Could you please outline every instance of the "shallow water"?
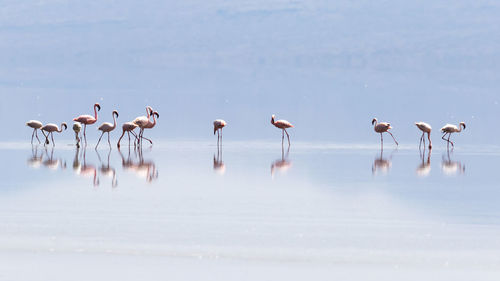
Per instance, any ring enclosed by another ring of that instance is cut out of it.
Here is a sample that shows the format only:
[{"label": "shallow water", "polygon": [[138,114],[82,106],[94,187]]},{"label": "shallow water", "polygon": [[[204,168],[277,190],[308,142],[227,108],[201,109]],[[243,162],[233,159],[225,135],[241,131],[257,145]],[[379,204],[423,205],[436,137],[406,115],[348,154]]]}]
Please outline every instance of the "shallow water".
[{"label": "shallow water", "polygon": [[258,142],[224,142],[221,151],[213,142],[163,142],[138,150],[125,146],[119,151],[114,147],[110,150],[104,145],[97,151],[92,148],[78,149],[61,141],[55,148],[11,143],[0,143],[2,178],[0,185],[0,280],[85,280],[91,279],[152,280],[168,279],[269,280],[283,279],[292,280],[330,280],[336,278],[351,280],[379,280],[388,276],[401,280],[441,279],[446,280],[496,280],[500,273],[500,215],[498,182],[500,178],[497,162],[500,158],[500,147],[460,147],[450,152],[439,147],[423,154],[414,146],[395,148],[388,144],[383,152],[377,145],[345,145],[322,143],[293,143],[289,151],[278,143]]}]

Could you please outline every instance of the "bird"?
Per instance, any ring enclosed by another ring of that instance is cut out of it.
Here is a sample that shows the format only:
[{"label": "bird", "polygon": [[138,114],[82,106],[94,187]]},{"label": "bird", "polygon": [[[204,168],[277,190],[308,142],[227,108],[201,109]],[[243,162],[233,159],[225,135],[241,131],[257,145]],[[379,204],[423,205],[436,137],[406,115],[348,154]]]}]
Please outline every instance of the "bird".
[{"label": "bird", "polygon": [[93,124],[97,121],[98,117],[97,111],[101,109],[99,103],[95,103],[93,109],[94,107],[94,116],[88,115],[81,115],[73,119],[73,121],[75,121],[79,122],[84,125],[84,129],[83,133],[85,142],[85,144],[87,144],[86,135],[86,126],[89,125]]},{"label": "bird", "polygon": [[37,134],[37,130],[41,128],[43,125],[40,121],[36,120],[30,120],[25,124],[29,127],[34,129],[33,130],[31,141],[31,144],[33,144],[33,139],[35,135],[39,143],[41,143],[39,139]]},{"label": "bird", "polygon": [[273,113],[271,120],[271,124],[278,128],[282,130],[282,143],[283,145],[284,135],[286,133],[288,141],[289,146],[290,144],[290,140],[288,132],[285,130],[288,128],[294,127],[291,123],[285,120],[279,120],[275,121],[275,116]]},{"label": "bird", "polygon": [[147,106],[146,108],[147,116],[140,116],[134,119],[132,122],[137,125],[140,129],[139,136],[137,140],[138,143],[140,143],[142,134],[145,127],[148,123],[151,115],[153,114],[153,110],[151,106]]},{"label": "bird", "polygon": [[398,143],[390,131],[388,130],[392,129],[390,123],[382,122],[378,122],[377,118],[373,118],[372,123],[373,126],[374,124],[374,130],[376,133],[380,133],[381,139],[381,144],[383,147],[383,138],[382,134],[385,132],[389,133],[395,142],[398,147]]},{"label": "bird", "polygon": [[53,136],[53,132],[57,132],[61,133],[63,130],[63,126],[65,131],[67,129],[67,125],[64,121],[61,125],[61,128],[59,128],[56,124],[52,124],[52,123],[47,124],[41,128],[42,131],[46,131],[47,132],[45,144],[49,144],[49,141],[48,138],[50,134],[52,141],[54,147],[55,144]]},{"label": "bird", "polygon": [[[132,122],[127,122],[122,125],[122,130],[123,130],[122,134],[119,139],[117,145],[118,148],[120,148],[120,142],[126,132],[128,134],[129,142],[129,147],[130,145],[130,133],[132,133],[137,140],[138,136],[132,131],[139,126]],[[134,146],[135,144],[135,139],[134,141]]]},{"label": "bird", "polygon": [[432,128],[430,125],[424,122],[416,122],[415,125],[422,131],[422,135],[420,139],[419,145],[419,149],[423,141],[425,147],[425,138],[424,140],[425,133],[427,133],[429,142],[429,144],[428,148],[431,149],[432,149],[432,144],[431,140],[430,135]]},{"label": "bird", "polygon": [[82,128],[81,123],[75,121],[72,128],[75,133],[75,138],[77,143],[76,144],[77,148],[81,147],[80,146],[80,144],[81,138],[80,140],[79,133],[80,133]]},{"label": "bird", "polygon": [[[159,113],[156,111],[154,111],[151,115],[153,118],[153,122],[149,120],[148,121],[148,122],[144,127],[143,129],[151,129],[155,127],[157,121],[156,118],[159,118]],[[149,139],[145,137],[144,138],[142,134],[140,137],[141,139],[145,139],[150,142],[151,145],[154,143]]]},{"label": "bird", "polygon": [[[462,131],[462,126],[464,130],[466,128],[466,124],[464,122],[460,122],[458,127],[452,124],[447,124],[441,128],[441,132],[444,133],[442,137],[442,139],[448,142],[448,147],[451,142],[452,147],[454,147],[454,144],[450,139],[452,133],[458,133]],[[445,137],[448,133],[448,137],[446,140]]]},{"label": "bird", "polygon": [[218,137],[217,141],[219,144],[219,139],[223,140],[222,139],[222,128],[226,126],[227,124],[227,122],[221,119],[217,119],[213,122],[214,128],[214,136],[217,131],[217,137]]},{"label": "bird", "polygon": [[104,133],[107,133],[108,139],[108,143],[111,148],[110,137],[110,132],[114,130],[116,127],[116,118],[119,117],[117,110],[113,110],[112,114],[113,118],[113,124],[106,122],[102,123],[98,128],[98,130],[102,131],[102,133],[95,148],[97,149],[98,146]]}]

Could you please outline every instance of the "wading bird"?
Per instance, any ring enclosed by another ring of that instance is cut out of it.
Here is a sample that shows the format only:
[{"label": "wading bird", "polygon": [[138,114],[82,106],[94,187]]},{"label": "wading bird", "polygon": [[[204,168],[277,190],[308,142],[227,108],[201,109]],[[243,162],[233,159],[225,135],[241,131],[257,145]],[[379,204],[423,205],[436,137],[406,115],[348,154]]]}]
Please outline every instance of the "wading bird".
[{"label": "wading bird", "polygon": [[79,135],[81,131],[82,127],[80,123],[79,122],[75,122],[72,128],[75,133],[75,137],[76,143],[77,148],[81,147],[80,146],[81,139],[80,139]]},{"label": "wading bird", "polygon": [[[139,126],[132,122],[127,122],[122,125],[122,130],[123,130],[122,134],[119,139],[117,145],[118,148],[120,148],[120,142],[126,132],[128,135],[129,143],[129,147],[130,145],[130,133],[132,133],[137,140],[138,136],[132,131]],[[134,141],[134,146],[135,144],[135,139]]]},{"label": "wading bird", "polygon": [[[151,129],[155,127],[157,120],[155,119],[159,118],[159,113],[156,111],[155,111],[150,115],[153,117],[153,121],[152,123],[149,119],[148,122],[143,129]],[[150,142],[151,146],[153,144],[152,140],[149,139],[145,137],[144,138],[142,134],[140,137],[141,139],[145,139]]]},{"label": "wading bird", "polygon": [[52,141],[54,147],[55,144],[53,136],[53,132],[57,132],[61,133],[63,130],[63,126],[65,131],[67,128],[67,126],[65,122],[62,122],[60,130],[59,128],[56,124],[52,124],[52,123],[47,124],[41,128],[42,131],[46,131],[47,132],[45,144],[49,144],[49,141],[48,138],[50,134]]},{"label": "wading bird", "polygon": [[221,119],[217,119],[213,122],[214,128],[214,136],[217,131],[217,137],[218,137],[217,141],[219,144],[219,139],[222,140],[222,128],[226,126],[227,125],[226,121],[225,121]]},{"label": "wading bird", "polygon": [[31,141],[31,144],[33,144],[33,139],[35,135],[39,143],[41,143],[38,137],[37,132],[38,129],[42,128],[43,124],[39,121],[35,120],[30,120],[25,124],[29,127],[34,129],[33,130]]},{"label": "wading bird", "polygon": [[134,119],[132,122],[137,125],[140,129],[140,133],[139,131],[137,142],[138,140],[138,144],[141,143],[141,139],[144,128],[146,127],[149,122],[150,117],[153,113],[153,110],[151,106],[147,106],[146,108],[147,116],[140,116]]},{"label": "wading bird", "polygon": [[427,133],[429,142],[429,149],[432,149],[432,144],[431,140],[430,135],[432,129],[430,125],[424,122],[416,122],[415,125],[422,131],[422,135],[420,139],[419,146],[419,150],[423,141],[425,147],[425,138],[424,140],[425,133]]},{"label": "wading bird", "polygon": [[107,133],[108,139],[108,143],[111,148],[110,137],[110,132],[114,130],[116,127],[116,119],[119,115],[117,111],[118,110],[113,110],[112,114],[113,118],[113,124],[106,122],[102,123],[98,128],[98,130],[102,131],[102,133],[96,145],[96,150],[98,146],[104,133]]},{"label": "wading bird", "polygon": [[[446,124],[445,126],[441,128],[441,132],[444,133],[442,137],[442,139],[448,142],[448,147],[451,142],[452,147],[454,147],[454,144],[450,139],[452,133],[458,133],[462,131],[462,126],[464,130],[466,128],[466,124],[464,122],[460,122],[458,127],[454,125],[450,124]],[[445,137],[448,133],[448,137],[446,140]]]},{"label": "wading bird", "polygon": [[285,120],[279,120],[275,121],[275,115],[272,115],[271,122],[271,124],[278,128],[282,130],[282,143],[283,145],[284,135],[286,133],[288,141],[289,146],[290,144],[290,140],[288,132],[285,130],[288,128],[294,127],[291,123]]},{"label": "wading bird", "polygon": [[94,112],[95,116],[87,115],[81,115],[73,119],[73,121],[75,121],[79,122],[84,125],[84,129],[83,134],[85,142],[85,144],[87,144],[86,135],[86,126],[89,125],[93,124],[97,121],[98,117],[97,111],[101,109],[99,103],[95,103],[94,106]]},{"label": "wading bird", "polygon": [[376,133],[380,133],[381,140],[381,144],[383,147],[383,135],[381,135],[385,132],[389,133],[395,142],[398,147],[398,143],[392,134],[392,133],[388,131],[393,128],[390,125],[390,123],[382,122],[379,123],[377,119],[378,118],[373,118],[372,123],[373,126],[374,124],[374,130]]}]

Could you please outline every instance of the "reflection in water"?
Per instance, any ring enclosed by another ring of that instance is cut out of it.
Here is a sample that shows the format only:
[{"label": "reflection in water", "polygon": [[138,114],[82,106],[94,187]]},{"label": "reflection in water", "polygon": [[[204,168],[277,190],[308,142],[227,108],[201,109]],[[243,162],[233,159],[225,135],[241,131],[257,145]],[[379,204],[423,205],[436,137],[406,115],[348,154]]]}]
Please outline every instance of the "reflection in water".
[{"label": "reflection in water", "polygon": [[285,155],[284,149],[283,142],[282,145],[281,158],[274,161],[271,165],[271,175],[274,179],[274,176],[276,172],[276,170],[284,173],[285,172],[291,167],[292,163],[288,158],[289,156],[290,146],[289,144]]},{"label": "reflection in water", "polygon": [[32,145],[32,156],[27,160],[27,164],[29,167],[37,169],[38,168],[42,165],[43,157],[43,152],[40,152],[40,155],[38,155],[38,145]]},{"label": "reflection in water", "polygon": [[122,166],[124,170],[129,171],[135,173],[138,177],[145,178],[147,182],[151,182],[158,178],[158,171],[155,164],[153,160],[144,160],[142,147],[138,145],[137,149],[134,149],[134,153],[139,157],[139,162],[134,162],[131,158],[131,150],[129,145],[128,152],[128,156],[126,160],[119,147],[118,151],[122,159]]},{"label": "reflection in water", "polygon": [[424,149],[423,151],[419,151],[421,162],[419,166],[417,167],[416,172],[419,177],[426,177],[430,174],[431,168],[431,164],[430,160],[431,154],[431,149],[428,150],[427,155],[427,159],[425,162],[425,150],[426,152],[425,145],[424,144]]},{"label": "reflection in water", "polygon": [[442,170],[445,175],[452,176],[457,174],[461,174],[465,173],[465,165],[464,165],[459,161],[452,161],[450,157],[450,151],[451,150],[447,149],[446,157],[445,155],[443,155],[442,160]]},{"label": "reflection in water", "polygon": [[[87,164],[86,159],[86,146],[84,146],[83,153],[83,165],[81,165],[79,173],[77,171],[77,175],[78,174],[85,177],[92,177],[93,179],[93,186],[95,187],[99,185],[99,179],[97,175],[97,171],[96,167],[92,164]],[[78,154],[79,147],[78,149],[77,147],[77,153],[75,154]]]},{"label": "reflection in water", "polygon": [[52,147],[51,150],[50,156],[49,156],[47,148],[45,148],[45,152],[48,159],[42,162],[43,165],[48,168],[52,170],[57,170],[60,165],[61,170],[66,168],[66,162],[61,159],[54,159],[53,157],[54,151],[54,147]]},{"label": "reflection in water", "polygon": [[389,157],[390,158],[384,158],[383,155],[383,148],[381,148],[380,152],[380,156],[376,157],[373,163],[372,168],[372,173],[373,175],[378,174],[387,174],[387,173],[390,169],[392,165],[392,157],[393,153],[398,149],[394,149],[391,153]]},{"label": "reflection in water", "polygon": [[100,174],[105,176],[109,178],[111,178],[113,188],[117,186],[117,181],[116,170],[112,167],[110,165],[111,147],[108,151],[107,159],[107,163],[105,166],[103,163],[100,156],[99,152],[96,150],[97,155],[101,164],[100,168],[99,169]]},{"label": "reflection in water", "polygon": [[225,165],[223,161],[222,154],[222,145],[220,144],[218,139],[217,146],[217,155],[214,154],[213,161],[213,170],[217,173],[221,175],[223,175],[224,174],[226,169]]}]

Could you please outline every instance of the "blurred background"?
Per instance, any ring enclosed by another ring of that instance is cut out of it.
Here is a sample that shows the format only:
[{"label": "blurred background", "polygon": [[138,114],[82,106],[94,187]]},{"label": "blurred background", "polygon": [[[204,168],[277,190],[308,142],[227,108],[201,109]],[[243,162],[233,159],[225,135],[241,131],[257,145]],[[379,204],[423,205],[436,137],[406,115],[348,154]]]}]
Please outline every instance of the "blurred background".
[{"label": "blurred background", "polygon": [[[120,112],[119,124],[145,114],[145,105],[150,105],[160,112],[158,127],[147,135],[163,139],[213,139],[212,119],[223,118],[229,123],[225,133],[225,140],[266,140],[280,137],[281,133],[270,125],[270,114],[276,114],[278,119],[287,119],[296,126],[291,132],[292,140],[336,142],[377,143],[380,138],[372,132],[371,118],[393,123],[393,133],[402,142],[417,143],[420,135],[413,122],[424,121],[433,124],[435,141],[439,138],[438,129],[446,123],[467,122],[467,129],[456,138],[463,144],[497,144],[500,134],[495,128],[500,115],[499,71],[500,65],[500,3],[493,1],[331,1],[263,1],[259,0],[207,1],[71,1],[48,0],[44,1],[1,1],[0,6],[0,115],[4,129],[2,141],[29,141],[32,131],[23,124],[30,119],[58,123],[82,114],[92,114],[94,101],[102,104],[98,123],[112,120],[111,113],[114,108]],[[88,137],[97,139],[96,126],[92,126]],[[68,132],[58,138],[72,139],[73,135]]]}]

